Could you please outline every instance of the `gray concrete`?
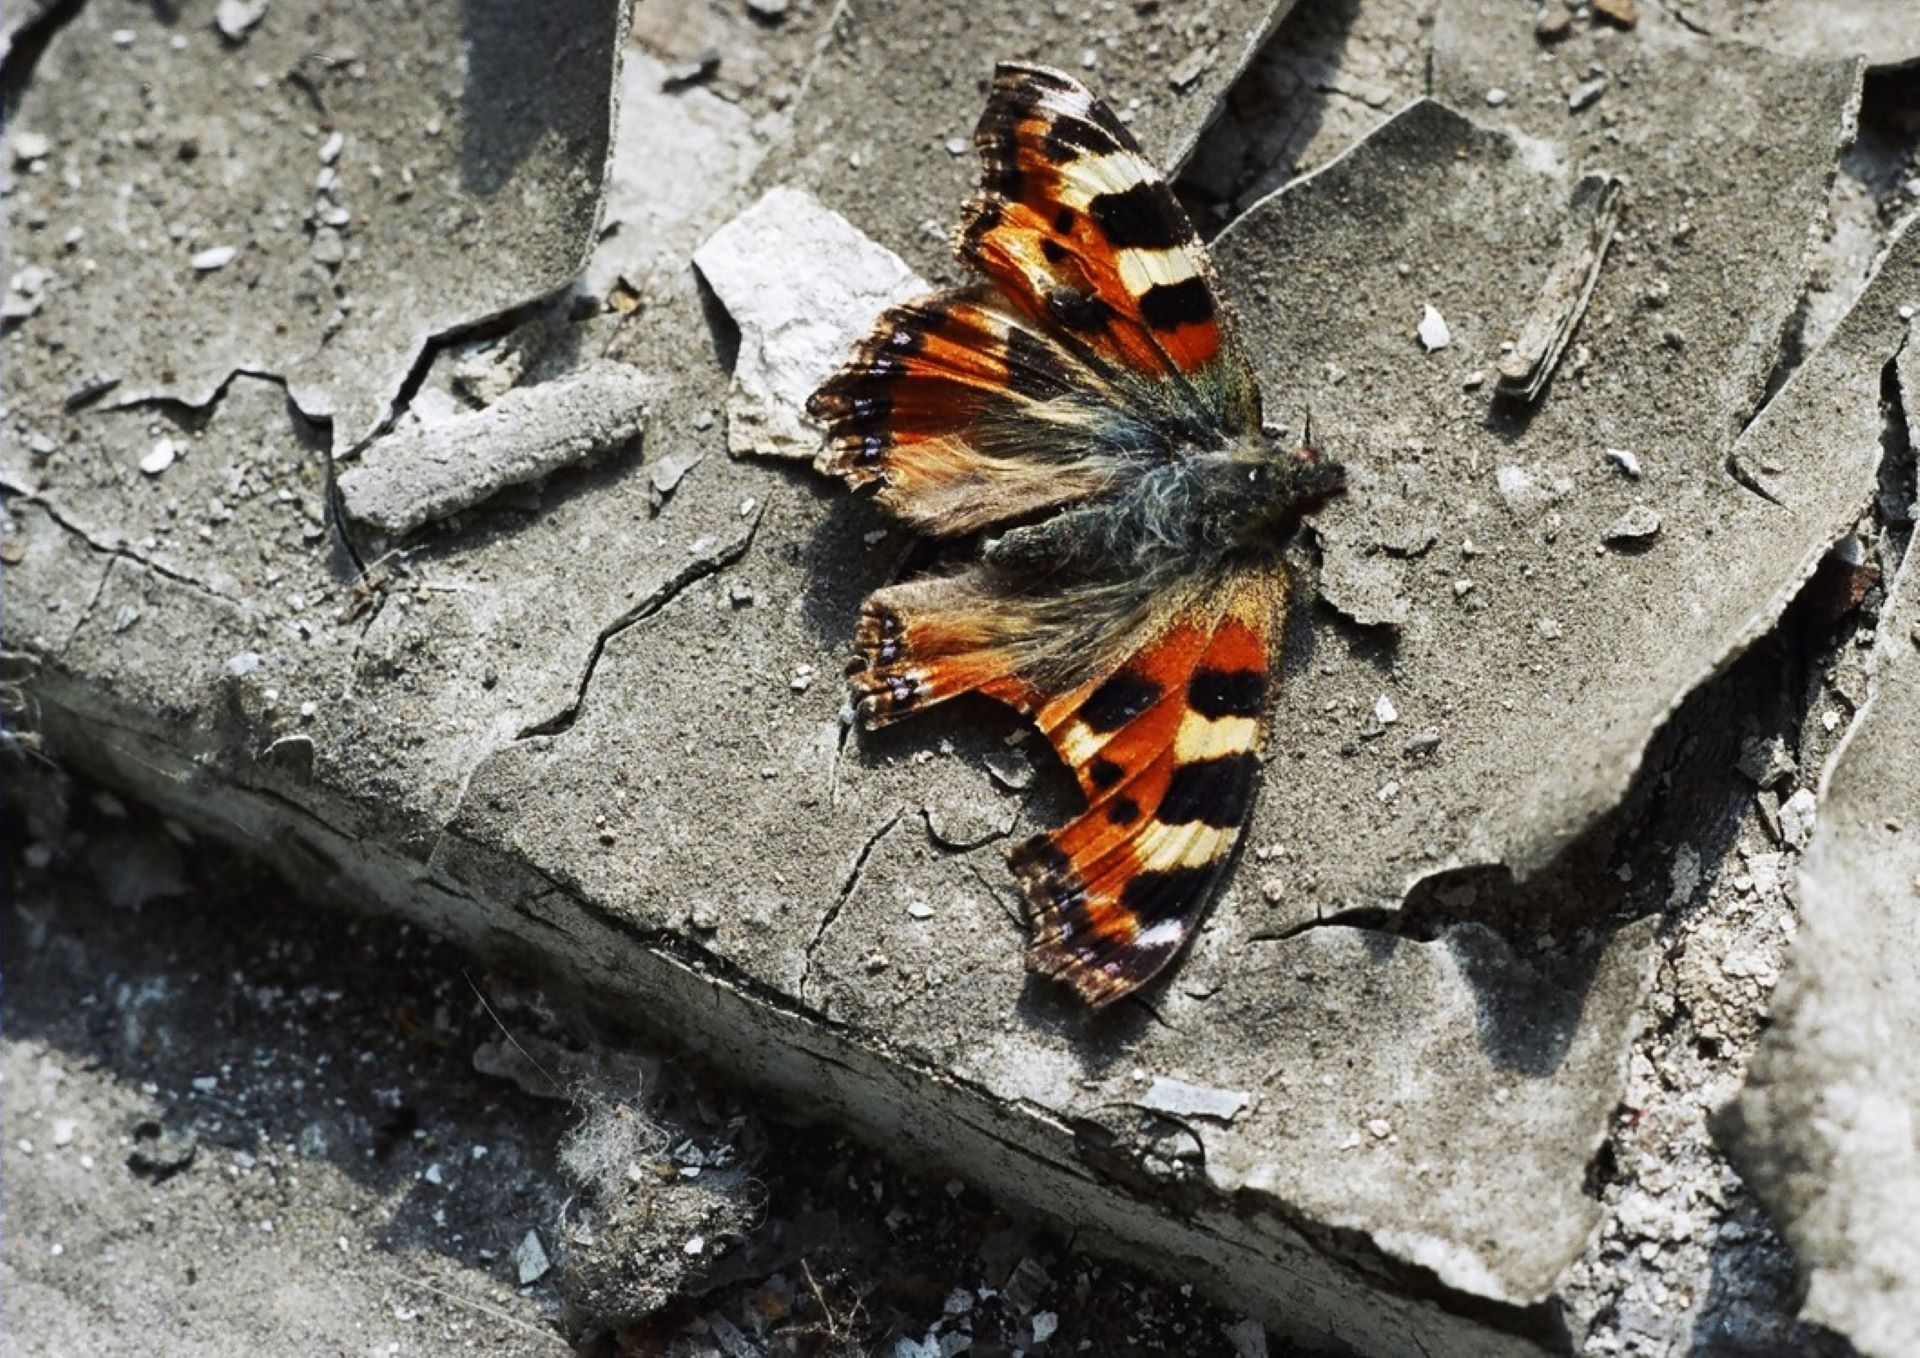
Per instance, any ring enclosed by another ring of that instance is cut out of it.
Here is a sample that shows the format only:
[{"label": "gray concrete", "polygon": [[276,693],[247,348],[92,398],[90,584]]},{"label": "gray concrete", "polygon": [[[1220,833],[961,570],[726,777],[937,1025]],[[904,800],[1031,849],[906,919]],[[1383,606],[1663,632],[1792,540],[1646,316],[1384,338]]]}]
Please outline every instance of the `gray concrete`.
[{"label": "gray concrete", "polygon": [[[1660,931],[1691,894],[1658,805],[1717,675],[1773,627],[1827,550],[1870,514],[1883,442],[1878,396],[1920,286],[1910,233],[1822,346],[1754,417],[1792,314],[1855,95],[1855,72],[1646,24],[1630,36],[1585,27],[1542,57],[1521,10],[1448,0],[1435,35],[1436,92],[1231,223],[1214,252],[1276,421],[1313,432],[1353,474],[1294,552],[1303,580],[1249,852],[1170,982],[1098,1019],[1028,977],[1004,842],[1061,816],[1072,790],[1011,715],[980,705],[867,737],[848,730],[838,672],[860,598],[901,571],[911,536],[795,463],[735,452],[796,450],[795,382],[745,387],[778,327],[953,270],[941,251],[974,170],[946,141],[969,132],[992,55],[1039,54],[1077,71],[1088,34],[1067,17],[1010,42],[1011,7],[952,30],[854,1],[833,12],[781,150],[701,89],[668,98],[659,66],[628,92],[607,232],[588,261],[609,116],[610,63],[551,64],[586,132],[554,137],[530,98],[449,103],[440,129],[396,121],[382,167],[477,136],[453,111],[505,109],[486,144],[525,150],[513,173],[445,191],[486,201],[471,225],[511,261],[455,287],[440,218],[396,208],[392,250],[360,265],[398,290],[352,313],[409,319],[368,328],[364,363],[276,338],[272,312],[212,296],[247,255],[181,283],[201,235],[167,255],[88,220],[79,270],[52,208],[56,168],[19,175],[20,261],[51,276],[6,339],[7,649],[60,756],[351,900],[544,968],[561,991],[646,1024],[749,1078],[1209,1290],[1292,1337],[1379,1354],[1565,1351],[1567,1301],[1608,1215],[1589,1188],[1660,1004]],[[512,488],[466,486],[456,513],[387,542],[330,512],[355,487],[344,452],[404,400],[398,435],[476,403],[494,420],[586,363],[622,365],[646,382],[645,448]],[[1137,109],[1146,144],[1169,162],[1188,148],[1281,5],[1121,10],[1089,76]],[[1585,171],[1623,177],[1622,226],[1532,411],[1494,401],[1495,373],[1586,224],[1568,210]],[[8,143],[89,97],[115,5],[99,0],[49,47]],[[196,13],[177,53],[142,9],[150,44],[218,111],[297,7],[278,3],[240,46],[219,47]],[[844,215],[833,230],[898,273],[821,270],[818,238],[747,211],[763,189],[793,183]],[[516,310],[497,335],[413,361],[427,336],[539,298],[588,268],[578,301]],[[715,176],[656,213],[644,175],[720,148]],[[165,269],[132,323],[119,326],[98,281]],[[1567,101],[1602,54],[1620,76],[1579,113]],[[173,316],[211,341],[135,348]],[[290,113],[279,131],[318,163],[326,138]],[[1415,334],[1427,306],[1444,315],[1451,342],[1430,352]],[[726,221],[721,259],[705,282],[688,259]],[[1635,510],[1658,514],[1659,533],[1620,538],[1613,527]],[[67,401],[93,371],[121,379],[103,396]]]}]

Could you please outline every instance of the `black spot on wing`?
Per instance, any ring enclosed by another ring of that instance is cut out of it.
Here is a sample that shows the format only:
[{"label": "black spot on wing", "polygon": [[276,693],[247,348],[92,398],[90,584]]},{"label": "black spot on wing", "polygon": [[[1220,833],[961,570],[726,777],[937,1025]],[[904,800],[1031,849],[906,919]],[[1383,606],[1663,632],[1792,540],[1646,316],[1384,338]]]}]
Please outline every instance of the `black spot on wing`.
[{"label": "black spot on wing", "polygon": [[1139,819],[1141,812],[1139,804],[1128,796],[1120,796],[1113,799],[1107,807],[1106,814],[1110,823],[1121,826],[1130,825]]},{"label": "black spot on wing", "polygon": [[1042,238],[1041,247],[1043,256],[1049,264],[1058,265],[1064,262],[1068,256],[1068,250],[1058,242],[1050,237]]},{"label": "black spot on wing", "polygon": [[1111,133],[1091,122],[1064,117],[1055,122],[1041,141],[1041,154],[1057,165],[1085,156],[1106,155],[1123,150],[1122,145]]},{"label": "black spot on wing", "polygon": [[1213,319],[1215,310],[1211,292],[1202,278],[1195,276],[1174,284],[1157,284],[1148,289],[1139,299],[1141,314],[1149,326],[1157,330],[1172,330],[1184,325],[1204,323]]},{"label": "black spot on wing", "polygon": [[1119,764],[1103,757],[1096,757],[1088,766],[1088,779],[1096,789],[1107,790],[1118,784],[1125,777],[1125,769]]},{"label": "black spot on wing", "polygon": [[1070,234],[1076,221],[1075,215],[1072,209],[1063,207],[1056,213],[1052,224],[1055,232],[1062,235]]},{"label": "black spot on wing", "polygon": [[1215,864],[1198,867],[1183,867],[1138,873],[1127,882],[1120,895],[1120,905],[1134,916],[1137,928],[1143,930],[1170,920],[1191,920],[1202,907],[1219,871]]},{"label": "black spot on wing", "polygon": [[1089,293],[1074,288],[1058,288],[1046,293],[1046,304],[1050,315],[1062,326],[1081,333],[1093,333],[1107,329],[1113,318],[1112,308],[1105,302]]},{"label": "black spot on wing", "polygon": [[1185,244],[1194,238],[1191,226],[1165,182],[1158,178],[1137,183],[1123,191],[1098,195],[1088,203],[1087,212],[1114,248],[1168,249]]},{"label": "black spot on wing", "polygon": [[1259,717],[1264,704],[1268,676],[1261,670],[1224,670],[1202,666],[1190,677],[1187,693],[1189,703],[1198,714],[1210,720],[1232,717]]},{"label": "black spot on wing", "polygon": [[1171,825],[1199,823],[1218,828],[1238,827],[1244,819],[1253,783],[1255,756],[1249,751],[1176,765],[1155,814],[1158,820]]},{"label": "black spot on wing", "polygon": [[1150,679],[1122,668],[1096,688],[1078,711],[1079,718],[1094,732],[1105,734],[1118,730],[1153,706],[1162,696],[1163,690],[1159,684]]}]

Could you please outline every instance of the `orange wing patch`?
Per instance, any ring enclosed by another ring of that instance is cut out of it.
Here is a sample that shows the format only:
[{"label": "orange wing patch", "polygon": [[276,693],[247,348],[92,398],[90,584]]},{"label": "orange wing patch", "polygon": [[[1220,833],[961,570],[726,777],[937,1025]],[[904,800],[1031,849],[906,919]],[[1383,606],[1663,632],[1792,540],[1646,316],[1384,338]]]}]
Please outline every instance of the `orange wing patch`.
[{"label": "orange wing patch", "polygon": [[1269,673],[1272,627],[1286,596],[1284,574],[1240,579],[1215,623],[1182,616],[1109,677],[1043,704],[1036,718],[1065,762],[1073,768],[1089,804],[1079,818],[1017,846],[1009,857],[1036,927],[1028,956],[1033,971],[1069,983],[1091,1006],[1103,1006],[1139,987],[1162,969],[1190,938],[1241,834],[1255,788],[1260,728]]},{"label": "orange wing patch", "polygon": [[879,502],[926,533],[947,535],[971,532],[1090,495],[1111,485],[1115,465],[1097,434],[1106,405],[1104,381],[1078,358],[1033,329],[992,289],[970,287],[923,298],[887,311],[849,362],[809,399],[809,412],[829,426],[829,444],[816,465],[854,488],[877,484]]},{"label": "orange wing patch", "polygon": [[1225,430],[1259,428],[1259,391],[1250,368],[1233,345],[1206,254],[1186,213],[1123,123],[1076,81],[1045,68],[1003,63],[974,138],[984,165],[982,191],[968,206],[959,246],[962,258],[992,278],[1036,322],[1059,326],[1099,358],[1141,375],[1196,379],[1200,401]]}]

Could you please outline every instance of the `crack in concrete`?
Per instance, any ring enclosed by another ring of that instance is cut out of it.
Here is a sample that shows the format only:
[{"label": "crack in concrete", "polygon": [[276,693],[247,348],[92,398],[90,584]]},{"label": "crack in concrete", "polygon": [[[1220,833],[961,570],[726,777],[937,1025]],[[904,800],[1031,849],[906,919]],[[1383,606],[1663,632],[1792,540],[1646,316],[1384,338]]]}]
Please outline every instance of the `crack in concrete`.
[{"label": "crack in concrete", "polygon": [[869,835],[856,857],[835,899],[823,916],[812,937],[803,949],[804,961],[800,980],[797,990],[802,1003],[808,1002],[807,989],[810,979],[815,952],[857,888],[869,860],[881,842],[907,814],[904,807],[895,810],[885,823]]},{"label": "crack in concrete", "polygon": [[[59,527],[84,543],[90,550],[102,555],[128,561],[166,579],[192,588],[224,604],[244,608],[243,602],[224,593],[198,578],[162,564],[123,545],[114,545],[98,541],[83,527],[69,519],[50,501],[36,493],[26,492],[15,485],[0,480],[0,488],[16,495],[18,503],[38,507]],[[88,602],[88,613],[99,596],[96,590],[95,599]]]},{"label": "crack in concrete", "polygon": [[710,554],[697,557],[599,632],[571,702],[555,715],[522,729],[513,740],[559,734],[569,730],[576,721],[607,645],[618,635],[658,613],[684,591],[701,580],[714,576],[741,560],[751,548],[766,511],[759,506],[743,535]]}]

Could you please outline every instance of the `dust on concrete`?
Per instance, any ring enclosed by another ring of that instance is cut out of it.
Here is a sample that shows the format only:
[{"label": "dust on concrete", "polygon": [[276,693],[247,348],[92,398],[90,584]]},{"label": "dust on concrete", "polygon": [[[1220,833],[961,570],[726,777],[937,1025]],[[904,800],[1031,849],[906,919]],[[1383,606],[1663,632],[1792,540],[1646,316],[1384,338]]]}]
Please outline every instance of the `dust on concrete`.
[{"label": "dust on concrete", "polygon": [[[1795,927],[1794,866],[1818,807],[1812,780],[1867,691],[1849,633],[1874,630],[1888,496],[1878,407],[1912,253],[1867,268],[1905,199],[1906,133],[1867,86],[1875,146],[1828,188],[1853,92],[1846,44],[1815,63],[1736,45],[1649,8],[1301,7],[1270,52],[1310,53],[1319,122],[1261,142],[1264,114],[1224,118],[1187,183],[1246,205],[1302,163],[1324,168],[1231,225],[1220,254],[1283,423],[1296,400],[1363,476],[1294,563],[1368,612],[1295,618],[1285,712],[1252,853],[1178,978],[1113,1022],[1094,1026],[1018,975],[1019,926],[996,841],[1053,815],[1066,789],[1003,715],[965,711],[871,741],[848,737],[833,671],[859,597],[920,559],[898,527],[782,469],[726,456],[725,400],[739,336],[683,264],[695,238],[789,175],[930,271],[973,171],[963,143],[991,57],[1042,53],[1131,104],[1155,153],[1177,158],[1285,6],[1135,7],[1088,31],[1060,10],[1010,48],[996,27],[921,29],[875,6],[767,2],[643,13],[634,118],[620,123],[608,231],[588,287],[437,352],[400,391],[420,424],[594,359],[632,363],[663,383],[645,454],[495,496],[386,551],[328,513],[327,440],[268,380],[237,378],[211,412],[135,404],[118,371],[60,366],[61,278],[39,264],[10,289],[10,514],[8,638],[61,746],[344,893],[407,911],[491,954],[565,957],[571,977],[742,1072],[1075,1221],[1083,1244],[1140,1249],[1286,1323],[1375,1349],[1668,1349],[1714,1333],[1799,1344],[1784,1251],[1711,1142],[1703,1111],[1736,1088]],[[1493,372],[1563,248],[1573,176],[1594,167],[1627,177],[1625,228],[1535,416],[1487,426]],[[1756,638],[1786,637],[1807,682],[1773,705],[1750,705],[1746,661],[1711,679]],[[665,209],[643,189],[649,140],[720,168]],[[664,1264],[672,1249],[617,1224],[654,1187],[601,1177],[594,1204],[640,1257]],[[1517,729],[1543,730],[1575,775],[1515,790]],[[573,1273],[606,1316],[665,1291],[617,1268]],[[1179,1116],[1151,1105],[1169,1087],[1230,1092],[1232,1117]],[[1617,631],[1659,654],[1596,697],[1571,682],[1618,664]],[[16,123],[14,168],[52,174],[58,139]],[[1727,715],[1794,752],[1791,772],[1727,739]],[[1433,50],[1442,98],[1386,123]],[[1517,809],[1488,823],[1426,794],[1449,786]],[[835,1343],[862,1307],[826,1286],[813,1302]],[[1701,618],[1662,612],[1675,571],[1694,568]],[[1554,702],[1623,713],[1597,745]],[[295,7],[280,4],[220,59],[242,62]],[[230,278],[243,257],[194,239],[207,281]],[[1506,733],[1478,778],[1463,764],[1474,735]],[[1833,587],[1837,601],[1804,629],[1779,620]],[[1335,881],[1342,863],[1392,884],[1368,894]],[[1533,872],[1519,887],[1469,867],[1507,860]],[[515,1269],[563,1246],[519,1236]],[[944,1348],[964,1327],[943,1320],[913,1342]],[[790,1275],[759,1307],[814,1295]],[[1703,116],[1725,136],[1674,140]],[[379,372],[354,401],[388,400]]]}]

